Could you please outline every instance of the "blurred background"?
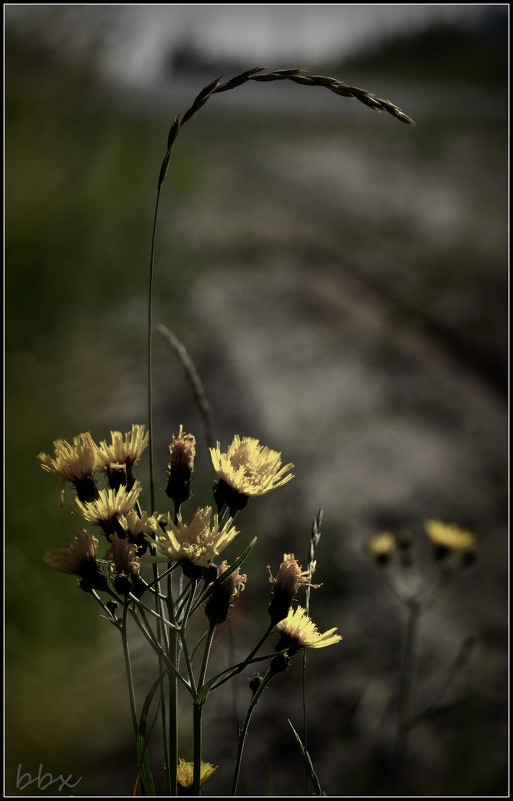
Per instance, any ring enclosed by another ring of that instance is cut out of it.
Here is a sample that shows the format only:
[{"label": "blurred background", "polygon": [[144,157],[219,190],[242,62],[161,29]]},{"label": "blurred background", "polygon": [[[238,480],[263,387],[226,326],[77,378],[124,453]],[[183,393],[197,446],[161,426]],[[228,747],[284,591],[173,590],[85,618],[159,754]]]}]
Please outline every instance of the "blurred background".
[{"label": "blurred background", "polygon": [[[455,578],[422,620],[412,710],[420,712],[441,687],[442,706],[414,729],[401,792],[407,795],[507,795],[508,786],[508,5],[129,6],[5,5],[5,575],[5,791],[16,796],[18,768],[82,777],[74,795],[130,795],[135,766],[120,639],[70,577],[52,571],[40,559],[47,547],[65,545],[74,521],[67,507],[59,509],[60,480],[43,472],[35,455],[53,452],[52,441],[90,430],[96,441],[146,419],[146,346],[148,265],[157,180],[171,122],[208,82],[261,64],[273,69],[300,67],[362,87],[395,103],[417,121],[414,128],[328,91],[287,83],[252,83],[214,97],[180,133],[163,190],[156,255],[154,322],[174,330],[196,364],[212,407],[215,435],[226,448],[235,433],[257,437],[295,464],[295,481],[251,504],[240,518],[241,544],[261,535],[247,566],[248,585],[238,608],[213,652],[213,669],[247,653],[267,624],[268,563],[275,573],[285,551],[306,563],[312,520],[322,506],[324,517],[311,612],[321,631],[337,625],[344,642],[307,656],[308,743],[314,765],[327,795],[387,795],[387,768],[393,748],[406,613],[363,548],[366,537],[384,529],[410,529],[418,545],[417,571],[433,570],[422,521],[435,517],[473,529],[479,538],[479,560]],[[272,684],[256,710],[248,740],[240,793],[302,795],[305,780],[286,718],[302,733],[300,657],[295,665]],[[154,344],[154,418],[158,510],[164,512],[167,444],[182,422],[199,440],[194,504],[209,504],[212,478],[201,420],[181,364],[158,335]],[[238,719],[250,699],[244,673],[233,696],[226,684],[207,704],[204,758],[221,766],[204,788],[205,795],[224,795],[231,782]],[[155,667],[141,646],[133,657],[142,688]],[[468,637],[475,644],[469,658],[449,683],[451,665]],[[149,500],[146,458],[139,466],[143,509]],[[183,707],[184,758],[192,758],[187,707]]]}]

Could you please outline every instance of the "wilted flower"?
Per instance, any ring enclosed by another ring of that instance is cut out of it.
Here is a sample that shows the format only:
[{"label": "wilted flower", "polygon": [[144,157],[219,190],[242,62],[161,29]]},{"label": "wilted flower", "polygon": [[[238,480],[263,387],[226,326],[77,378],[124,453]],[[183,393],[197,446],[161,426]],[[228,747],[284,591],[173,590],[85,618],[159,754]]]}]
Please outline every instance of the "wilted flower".
[{"label": "wilted flower", "polygon": [[120,486],[117,490],[109,489],[100,490],[97,500],[87,503],[82,503],[77,497],[76,502],[82,515],[87,521],[95,523],[101,527],[108,539],[113,532],[117,532],[122,538],[124,530],[119,521],[119,517],[126,514],[134,507],[142,488],[140,482],[136,481],[130,492],[126,486]]},{"label": "wilted flower", "polygon": [[467,554],[471,553],[476,549],[477,539],[475,534],[454,524],[448,524],[435,519],[425,521],[424,526],[426,533],[435,546],[437,558],[442,558],[453,551],[463,552]]},{"label": "wilted flower", "polygon": [[124,484],[130,490],[135,482],[132,470],[133,465],[138,461],[148,444],[149,438],[149,433],[145,431],[145,425],[133,424],[131,430],[124,435],[119,431],[111,431],[111,441],[109,445],[106,440],[102,440],[98,447],[98,465],[96,469],[106,471],[110,488],[115,489]]},{"label": "wilted flower", "polygon": [[119,538],[114,532],[111,536],[111,547],[105,555],[106,559],[112,560],[109,565],[109,574],[117,592],[121,594],[127,594],[131,592],[139,598],[144,591],[145,586],[140,576],[140,562],[137,546],[126,539]]},{"label": "wilted flower", "polygon": [[108,589],[105,576],[98,565],[96,559],[98,540],[84,529],[75,527],[73,536],[70,540],[70,545],[66,548],[52,548],[46,551],[42,557],[43,561],[51,567],[65,573],[79,576],[88,588],[103,590]]},{"label": "wilted flower", "polygon": [[74,485],[79,499],[84,502],[91,501],[98,497],[98,490],[92,474],[96,470],[98,449],[88,431],[73,438],[73,445],[62,439],[54,440],[55,458],[41,452],[37,458],[41,460],[43,469],[48,472],[60,476],[64,482],[68,481]]},{"label": "wilted flower", "polygon": [[173,436],[172,441],[169,446],[170,456],[168,464],[168,483],[166,489],[166,493],[173,501],[177,508],[190,497],[192,480],[194,468],[194,462],[196,446],[196,441],[193,434],[183,434],[183,425],[180,425],[178,437]]},{"label": "wilted flower", "polygon": [[[211,624],[216,625],[223,623],[228,619],[230,607],[233,606],[237,598],[244,589],[247,578],[246,574],[240,574],[238,567],[222,582],[216,586],[210,595],[205,606],[205,613]],[[219,567],[218,578],[227,571],[229,565],[225,559]]]},{"label": "wilted flower", "polygon": [[341,636],[336,634],[337,628],[333,628],[328,630],[322,634],[319,633],[316,626],[308,616],[305,609],[299,606],[295,610],[290,609],[286,618],[277,624],[277,628],[281,634],[280,640],[275,649],[279,651],[284,649],[288,649],[288,654],[291,656],[298,650],[302,648],[322,648],[336,643],[343,639]]},{"label": "wilted flower", "polygon": [[366,552],[379,563],[384,564],[388,562],[394,551],[396,546],[396,539],[393,533],[386,531],[370,536],[366,541],[365,546]]},{"label": "wilted flower", "polygon": [[213,466],[218,478],[215,494],[216,503],[220,509],[226,504],[232,514],[245,506],[249,497],[262,495],[285,484],[294,477],[289,471],[295,466],[291,463],[282,467],[281,453],[259,444],[259,439],[235,436],[226,453],[221,453],[220,443],[210,450]]},{"label": "wilted flower", "polygon": [[[180,789],[186,792],[183,794],[188,794],[187,791],[191,791],[193,786],[194,770],[194,763],[186,761],[180,758],[177,768],[177,783]],[[214,773],[218,766],[214,765],[210,763],[201,761],[200,778],[200,783],[201,785]]]},{"label": "wilted flower", "polygon": [[190,523],[185,523],[179,512],[176,525],[168,512],[164,531],[160,525],[156,533],[155,541],[147,535],[147,540],[157,548],[157,556],[145,556],[143,561],[154,562],[181,562],[183,566],[187,563],[202,567],[207,567],[212,559],[218,556],[239,532],[232,525],[232,519],[228,519],[224,525],[220,527],[217,513],[212,516],[212,507],[197,509]]},{"label": "wilted flower", "polygon": [[[274,585],[273,598],[269,607],[269,612],[272,623],[277,623],[287,617],[291,602],[299,587],[308,585],[309,570],[302,570],[293,554],[284,554],[282,562],[275,578],[271,572],[270,566],[268,566],[269,574],[269,581]],[[311,585],[310,586],[318,587],[321,585]]]},{"label": "wilted flower", "polygon": [[148,539],[146,535],[153,535],[162,530],[158,521],[165,519],[164,516],[157,513],[150,515],[145,511],[141,512],[140,517],[135,509],[131,509],[126,513],[118,518],[118,523],[125,534],[118,533],[121,538],[126,537],[129,542],[138,546],[138,554],[140,555],[146,552],[149,544]]}]

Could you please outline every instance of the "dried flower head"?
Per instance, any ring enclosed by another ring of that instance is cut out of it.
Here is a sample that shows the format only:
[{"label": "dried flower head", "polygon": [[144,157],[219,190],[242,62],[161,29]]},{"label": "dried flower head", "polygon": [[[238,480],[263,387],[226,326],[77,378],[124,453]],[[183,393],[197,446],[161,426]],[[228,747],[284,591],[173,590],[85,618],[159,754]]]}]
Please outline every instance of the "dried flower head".
[{"label": "dried flower head", "polygon": [[281,632],[281,637],[276,649],[279,651],[287,648],[290,657],[298,650],[302,648],[322,648],[336,643],[343,639],[341,636],[336,634],[337,628],[333,628],[328,630],[322,634],[319,633],[316,626],[308,616],[305,609],[299,606],[294,610],[290,609],[286,618],[277,624],[277,629]]},{"label": "dried flower head", "polygon": [[149,433],[145,431],[145,425],[133,424],[131,430],[124,435],[119,431],[111,431],[111,441],[109,445],[106,440],[102,440],[98,447],[98,454],[97,469],[106,472],[110,488],[115,489],[124,484],[131,489],[135,481],[132,471],[133,466],[139,460],[149,441]]},{"label": "dried flower head", "polygon": [[55,457],[40,452],[37,458],[41,460],[43,469],[62,478],[63,482],[68,481],[74,485],[79,499],[85,502],[94,500],[98,495],[98,490],[93,475],[97,465],[97,459],[98,449],[89,432],[84,432],[73,438],[73,444],[69,444],[66,440],[60,439],[54,441]]},{"label": "dried flower head", "polygon": [[180,425],[178,436],[173,435],[173,439],[169,446],[170,456],[168,464],[168,483],[166,489],[166,493],[173,502],[177,508],[190,497],[192,480],[194,469],[194,463],[196,448],[196,441],[193,434],[183,434],[183,425]]},{"label": "dried flower head", "polygon": [[[185,791],[192,790],[194,773],[194,763],[186,761],[180,758],[177,768],[177,781],[179,788]],[[212,764],[207,762],[201,761],[200,778],[200,783],[201,785],[214,773],[218,766]]]},{"label": "dried flower head", "polygon": [[147,551],[149,543],[147,534],[153,539],[157,532],[162,530],[158,522],[165,519],[164,515],[160,515],[156,513],[149,515],[146,511],[142,511],[139,516],[135,509],[130,509],[126,514],[122,515],[118,518],[118,522],[124,534],[120,534],[121,538],[126,538],[129,542],[138,546],[138,554],[141,555]]},{"label": "dried flower head", "polygon": [[[273,598],[269,607],[269,612],[272,623],[277,623],[287,617],[291,602],[298,589],[302,586],[308,585],[310,573],[309,570],[302,570],[293,554],[283,554],[283,560],[275,578],[271,572],[270,566],[268,566],[270,583],[274,585],[273,594]],[[317,588],[321,585],[309,585],[313,587]]]},{"label": "dried flower head", "polygon": [[475,551],[477,543],[477,539],[475,534],[454,524],[448,524],[436,519],[426,520],[424,526],[426,533],[435,546],[437,558],[445,556],[451,552],[463,552],[467,554]]},{"label": "dried flower head", "polygon": [[123,538],[124,530],[119,520],[121,516],[126,515],[135,505],[142,488],[140,482],[136,481],[130,492],[126,486],[120,486],[117,490],[109,489],[99,490],[99,497],[94,501],[87,503],[82,503],[77,497],[76,502],[83,517],[88,521],[96,524],[101,527],[108,539],[114,531]]},{"label": "dried flower head", "polygon": [[105,555],[105,558],[111,560],[109,566],[109,575],[117,592],[121,594],[133,593],[139,598],[145,589],[145,585],[140,576],[140,560],[137,546],[126,539],[121,539],[115,532],[111,536],[111,547]]},{"label": "dried flower head", "polygon": [[[209,597],[205,606],[205,613],[211,624],[218,625],[224,622],[228,619],[230,607],[233,606],[237,598],[244,589],[247,578],[247,574],[241,574],[237,567],[226,579],[216,586]],[[228,561],[224,560],[220,565],[218,571],[218,578],[229,569]]]},{"label": "dried flower head", "polygon": [[207,567],[213,558],[218,556],[234,538],[239,533],[232,525],[232,518],[228,519],[224,525],[220,526],[217,514],[212,515],[212,507],[197,509],[190,523],[184,522],[180,512],[177,516],[177,524],[168,512],[165,521],[165,529],[159,526],[154,540],[147,534],[148,541],[157,548],[157,556],[145,556],[143,561],[156,562],[189,562],[202,567]]},{"label": "dried flower head", "polygon": [[74,536],[70,538],[70,545],[66,548],[52,548],[46,551],[42,557],[43,561],[51,567],[65,573],[79,576],[89,588],[94,589],[107,590],[107,585],[105,576],[97,563],[96,558],[98,546],[98,540],[83,528],[74,527]]},{"label": "dried flower head", "polygon": [[226,504],[232,513],[245,506],[249,497],[263,495],[285,484],[294,477],[290,472],[294,465],[290,463],[282,467],[281,453],[259,444],[259,439],[235,436],[226,453],[221,453],[220,443],[210,450],[213,466],[218,478],[215,497],[219,508]]},{"label": "dried flower head", "polygon": [[393,533],[385,531],[368,537],[365,543],[365,548],[368,554],[380,564],[384,564],[388,562],[395,550],[396,544],[396,539]]}]

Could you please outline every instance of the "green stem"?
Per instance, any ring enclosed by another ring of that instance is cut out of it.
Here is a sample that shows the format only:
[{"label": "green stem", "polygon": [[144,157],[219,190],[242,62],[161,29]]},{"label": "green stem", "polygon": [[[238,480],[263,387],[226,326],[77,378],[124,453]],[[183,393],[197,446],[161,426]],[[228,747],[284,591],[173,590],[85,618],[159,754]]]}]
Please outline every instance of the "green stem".
[{"label": "green stem", "polygon": [[[306,647],[303,652],[302,671],[302,695],[303,717],[303,730],[304,746],[305,752],[308,752],[307,721],[306,692]],[[308,766],[305,759],[305,795],[309,796],[309,775]]]},{"label": "green stem", "polygon": [[154,259],[159,205],[161,184],[159,183],[157,190],[151,244],[148,297],[148,318],[147,345],[148,349],[147,353],[148,371],[148,405],[149,455],[150,493],[150,507],[152,514],[155,509],[154,476],[153,441],[153,423],[152,400],[152,339],[153,317],[153,292],[154,270]]},{"label": "green stem", "polygon": [[[169,701],[169,735],[168,750],[166,758],[167,773],[169,777],[170,791],[170,795],[177,795],[177,776],[178,754],[178,680],[175,674],[169,673],[168,679]],[[169,633],[169,648],[168,655],[170,662],[178,668],[178,640],[176,628]],[[172,583],[172,576],[170,572],[167,577],[168,593],[167,599],[168,607],[168,614],[170,618],[174,618]]]},{"label": "green stem", "polygon": [[144,624],[137,617],[135,613],[131,613],[133,618],[143,634],[164,664],[166,665],[167,669],[181,681],[189,693],[196,694],[192,692],[191,685],[186,681],[174,665],[169,659],[166,653],[163,652],[161,647],[151,629],[142,611],[140,612],[141,616],[144,620]]},{"label": "green stem", "polygon": [[127,679],[131,713],[135,736],[137,742],[138,730],[138,721],[136,709],[135,692],[133,681],[133,677],[127,637],[127,615],[129,603],[126,599],[124,603],[122,625],[120,629],[122,640],[123,650]]},{"label": "green stem", "polygon": [[395,789],[399,792],[401,780],[406,758],[408,743],[410,710],[414,679],[421,605],[414,599],[408,602],[408,619],[404,647],[399,699],[398,722],[395,750],[394,770]]},{"label": "green stem", "polygon": [[194,757],[193,780],[193,795],[197,796],[201,796],[201,772],[202,750],[202,721],[203,705],[194,703],[193,707],[194,713],[193,721],[194,733]]},{"label": "green stem", "polygon": [[[275,628],[275,624],[271,623],[266,631],[260,640],[243,662],[238,665],[226,676],[215,683],[211,690],[216,689],[234,676],[241,672],[248,664],[250,664],[254,656],[258,651],[264,642],[270,635]],[[231,670],[229,667],[226,672]]]},{"label": "green stem", "polygon": [[199,687],[202,687],[204,683],[211,648],[216,629],[216,624],[210,624],[207,636],[201,669],[200,672],[199,683]]},{"label": "green stem", "polygon": [[236,796],[237,790],[243,753],[245,744],[245,741],[249,725],[255,707],[258,702],[261,695],[267,685],[276,674],[270,667],[253,696],[247,711],[243,726],[240,732],[239,737],[238,749],[235,769],[232,787],[231,795]]},{"label": "green stem", "polygon": [[187,607],[184,612],[179,630],[180,641],[190,681],[194,694],[196,694],[197,689],[192,666],[192,661],[190,657],[189,652],[186,634],[186,627],[197,584],[197,581],[193,579],[190,584],[190,596],[188,600]]}]

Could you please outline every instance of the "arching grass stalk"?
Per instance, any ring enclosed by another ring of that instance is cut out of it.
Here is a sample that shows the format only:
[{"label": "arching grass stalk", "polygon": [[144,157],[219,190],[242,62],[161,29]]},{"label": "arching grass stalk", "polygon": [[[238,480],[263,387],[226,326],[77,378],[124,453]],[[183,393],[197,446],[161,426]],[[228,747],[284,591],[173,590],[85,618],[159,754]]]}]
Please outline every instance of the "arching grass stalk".
[{"label": "arching grass stalk", "polygon": [[154,510],[154,473],[153,450],[152,397],[152,365],[153,291],[156,236],[161,190],[166,175],[174,144],[182,126],[193,117],[214,94],[230,90],[242,85],[249,81],[265,82],[286,80],[307,86],[323,87],[341,96],[355,99],[373,109],[387,112],[399,120],[408,124],[414,124],[414,121],[391,102],[377,97],[366,90],[346,84],[334,78],[308,74],[302,69],[290,69],[265,72],[265,67],[257,66],[246,71],[223,83],[220,77],[214,80],[201,90],[188,110],[182,115],[178,114],[174,119],[168,135],[167,148],[159,173],[152,234],[150,256],[148,302],[148,350],[147,354],[148,368],[148,412],[151,509]]},{"label": "arching grass stalk", "polygon": [[[383,111],[408,124],[414,124],[412,120],[391,102],[377,98],[372,94],[358,87],[352,87],[335,79],[324,76],[308,75],[301,69],[293,69],[265,72],[265,67],[259,66],[246,71],[223,83],[220,77],[214,80],[200,91],[190,108],[182,115],[177,115],[173,121],[168,136],[166,153],[159,172],[151,241],[148,292],[147,360],[148,368],[148,418],[149,440],[150,510],[155,512],[153,407],[152,360],[153,322],[153,292],[155,269],[155,255],[158,219],[162,186],[166,175],[174,144],[182,126],[193,117],[212,95],[235,88],[249,81],[267,81],[288,80],[302,85],[323,87],[339,95],[356,99],[373,109]],[[166,633],[162,621],[164,617],[161,597],[158,565],[154,565],[155,609],[158,617],[156,638],[160,649],[165,646],[167,660],[174,665],[175,674],[179,657],[179,647],[176,640],[176,634],[170,634],[166,645]],[[168,792],[176,792],[176,783],[169,774],[169,763],[175,766],[178,760],[176,737],[170,733],[170,751],[167,745],[166,709],[164,688],[161,683],[161,709],[168,779]],[[195,704],[195,732],[198,731],[199,745],[197,754],[195,748],[194,790],[199,794],[199,770],[201,763],[201,704]],[[191,684],[194,688],[194,681],[184,630],[180,627],[180,640],[187,663]],[[168,715],[176,717],[177,692],[175,683],[173,690],[170,684],[170,701],[172,707]],[[253,708],[260,695],[259,691],[255,694],[245,726],[246,731]],[[159,671],[163,670],[163,655],[159,652]],[[207,440],[211,440],[212,436],[207,427]],[[268,673],[264,685],[269,681],[272,674]],[[238,761],[239,769],[242,749]],[[172,603],[172,595],[168,603]],[[168,613],[172,617],[169,606]]]}]

